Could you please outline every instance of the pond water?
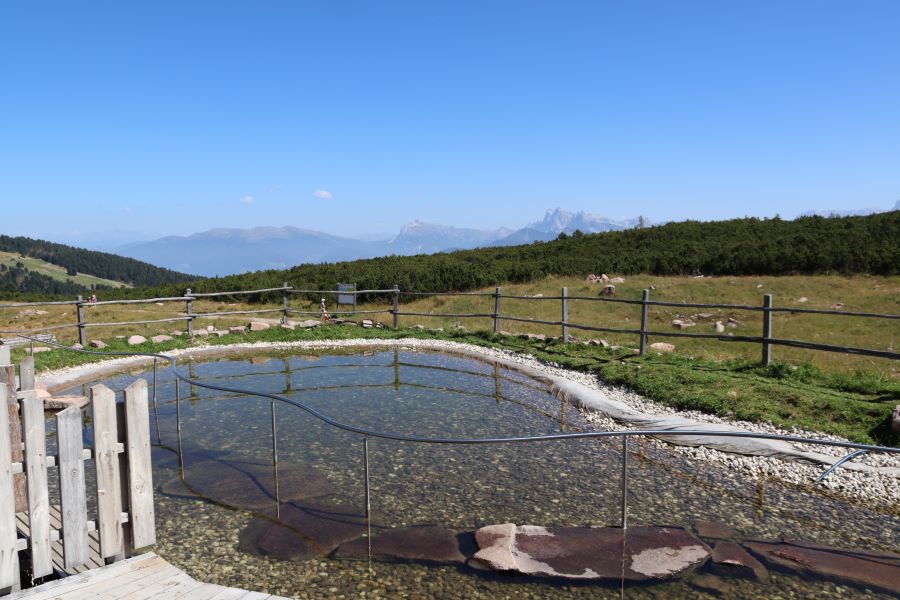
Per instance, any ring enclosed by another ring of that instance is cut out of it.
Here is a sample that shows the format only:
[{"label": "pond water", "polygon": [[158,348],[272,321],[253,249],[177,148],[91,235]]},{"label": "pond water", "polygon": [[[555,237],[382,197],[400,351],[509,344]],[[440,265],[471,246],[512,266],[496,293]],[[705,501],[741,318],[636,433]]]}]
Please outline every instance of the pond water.
[{"label": "pond water", "polygon": [[[564,581],[493,573],[470,564],[441,565],[330,557],[334,540],[346,541],[366,532],[363,437],[337,429],[293,406],[275,404],[280,506],[259,488],[272,489],[272,402],[267,399],[206,389],[184,383],[180,386],[181,456],[176,424],[175,382],[168,369],[159,368],[157,388],[158,425],[151,414],[159,554],[200,580],[298,598],[477,598],[586,598],[715,597],[700,572],[662,583]],[[376,349],[349,353],[237,355],[182,364],[182,371],[203,382],[289,396],[343,422],[371,429],[418,436],[499,437],[589,430],[579,411],[558,399],[534,379],[484,360],[433,352]],[[554,526],[618,525],[620,520],[621,440],[597,439],[490,445],[428,445],[372,439],[367,443],[373,534],[400,527],[433,524],[464,533],[497,522]],[[748,482],[738,474],[689,459],[653,442],[632,440],[629,453],[629,525],[695,526],[698,521],[719,521],[732,529],[737,540],[777,540],[780,536],[848,548],[895,550],[900,536],[900,513],[839,499],[822,490],[774,481]],[[733,597],[891,597],[871,590],[772,570],[769,583],[735,578],[717,579]],[[103,383],[119,393],[138,376],[152,382],[151,370],[106,378]],[[280,523],[297,516],[298,507],[327,521],[292,525],[286,537]],[[343,515],[342,526],[329,525],[327,515]],[[82,393],[87,384],[64,393]]]}]

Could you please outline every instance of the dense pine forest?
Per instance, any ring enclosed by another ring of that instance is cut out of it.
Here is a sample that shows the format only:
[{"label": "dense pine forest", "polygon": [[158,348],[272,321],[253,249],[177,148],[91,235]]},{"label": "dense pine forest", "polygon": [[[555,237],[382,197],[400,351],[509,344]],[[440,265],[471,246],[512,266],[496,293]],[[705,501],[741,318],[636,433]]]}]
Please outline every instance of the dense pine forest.
[{"label": "dense pine forest", "polygon": [[[462,291],[507,283],[522,283],[549,275],[578,276],[594,273],[677,275],[772,275],[841,273],[900,274],[900,210],[861,217],[806,217],[793,220],[748,218],[714,222],[686,221],[645,228],[594,234],[561,235],[554,241],[507,247],[494,247],[418,256],[394,256],[327,264],[304,264],[285,270],[267,270],[225,277],[186,281],[186,276],[117,256],[74,249],[39,241],[31,248],[47,247],[47,257],[54,246],[92,255],[90,261],[108,257],[114,266],[103,269],[84,266],[85,271],[137,283],[139,273],[146,273],[143,280],[168,277],[172,281],[146,288],[105,290],[104,298],[113,298],[181,295],[188,286],[195,291],[221,291],[277,287],[286,281],[296,288],[334,289],[336,282],[356,283],[359,289],[385,289],[397,284],[404,291]],[[0,238],[0,245],[19,238]]]},{"label": "dense pine forest", "polygon": [[[191,280],[192,276],[162,268],[137,260],[108,253],[88,250],[51,242],[23,237],[0,236],[0,251],[13,253],[41,260],[65,268],[69,274],[83,273],[140,287],[155,286]],[[7,296],[17,293],[21,295],[76,294],[90,291],[87,287],[68,281],[60,281],[23,267],[14,267],[0,271],[0,292]]]}]

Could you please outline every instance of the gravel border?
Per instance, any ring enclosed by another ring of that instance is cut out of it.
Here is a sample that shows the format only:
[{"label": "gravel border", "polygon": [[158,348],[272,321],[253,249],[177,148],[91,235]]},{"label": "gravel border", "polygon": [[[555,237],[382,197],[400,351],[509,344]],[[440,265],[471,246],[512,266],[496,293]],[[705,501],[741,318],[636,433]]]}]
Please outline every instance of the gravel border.
[{"label": "gravel border", "polygon": [[[703,424],[721,425],[759,433],[799,436],[834,441],[849,441],[835,436],[796,428],[784,430],[767,423],[753,423],[729,420],[696,411],[680,411],[658,404],[623,387],[608,385],[591,374],[565,369],[556,364],[542,362],[530,355],[451,341],[412,338],[390,339],[358,339],[242,343],[179,349],[160,353],[175,358],[226,354],[236,350],[329,349],[367,347],[399,347],[414,350],[437,350],[481,358],[495,359],[510,367],[531,375],[544,375],[557,394],[564,393],[580,404],[586,420],[600,430],[637,429],[590,408],[590,400],[580,401],[577,388],[574,395],[564,387],[569,381],[584,386],[613,401],[650,416],[688,419]],[[842,468],[835,471],[820,485],[838,494],[896,507],[900,500],[900,455],[872,454],[857,457],[853,462],[870,471],[861,471]],[[811,485],[824,470],[824,466],[764,456],[749,456],[722,451],[703,446],[674,445],[653,439],[653,443],[690,458],[736,470],[755,480],[774,478],[801,485]],[[143,356],[128,356],[95,363],[63,368],[39,374],[38,380],[52,391],[61,389],[105,375],[152,363],[153,359]],[[839,457],[849,453],[844,448],[806,444],[792,444],[797,450]]]}]

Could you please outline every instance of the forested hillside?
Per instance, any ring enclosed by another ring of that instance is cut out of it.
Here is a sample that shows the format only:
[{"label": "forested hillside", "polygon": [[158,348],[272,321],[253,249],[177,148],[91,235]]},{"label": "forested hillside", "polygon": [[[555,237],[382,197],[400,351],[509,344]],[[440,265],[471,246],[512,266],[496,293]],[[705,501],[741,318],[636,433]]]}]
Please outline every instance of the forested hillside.
[{"label": "forested hillside", "polygon": [[287,281],[295,287],[332,290],[337,282],[357,283],[359,289],[383,289],[397,284],[405,291],[462,291],[510,282],[525,282],[548,275],[583,275],[595,273],[678,275],[701,273],[707,275],[762,275],[844,273],[900,274],[900,211],[861,217],[806,217],[791,221],[749,218],[715,222],[678,222],[660,226],[594,234],[563,236],[554,241],[520,246],[487,248],[429,255],[378,258],[330,264],[301,265],[285,270],[272,270],[195,281],[184,285],[167,285],[151,290],[111,290],[115,296],[166,295],[181,294],[188,285],[196,291],[219,291],[276,287]]},{"label": "forested hillside", "polygon": [[[192,276],[161,268],[133,259],[107,253],[88,250],[51,242],[23,237],[0,236],[0,252],[7,252],[44,261],[62,267],[72,276],[79,272],[136,286],[156,286],[190,280]],[[0,290],[6,294],[17,292],[25,294],[70,294],[84,292],[91,288],[73,282],[55,279],[22,266],[4,270],[0,275]]]}]

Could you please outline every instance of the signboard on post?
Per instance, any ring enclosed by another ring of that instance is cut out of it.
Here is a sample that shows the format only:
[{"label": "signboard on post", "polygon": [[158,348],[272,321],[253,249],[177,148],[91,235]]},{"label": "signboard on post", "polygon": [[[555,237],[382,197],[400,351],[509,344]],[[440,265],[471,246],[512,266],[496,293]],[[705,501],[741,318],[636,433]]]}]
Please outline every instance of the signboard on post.
[{"label": "signboard on post", "polygon": [[338,307],[343,306],[351,306],[354,311],[356,308],[356,293],[342,293],[345,292],[356,292],[356,284],[346,284],[338,283],[337,288],[338,294],[336,303]]}]

